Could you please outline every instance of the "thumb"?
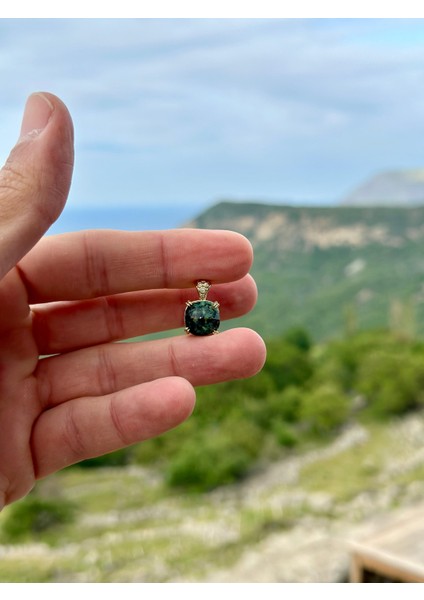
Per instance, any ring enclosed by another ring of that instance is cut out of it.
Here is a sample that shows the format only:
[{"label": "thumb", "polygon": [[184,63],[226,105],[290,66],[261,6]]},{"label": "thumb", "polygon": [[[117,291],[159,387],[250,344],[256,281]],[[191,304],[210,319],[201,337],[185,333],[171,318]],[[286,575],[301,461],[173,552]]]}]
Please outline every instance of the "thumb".
[{"label": "thumb", "polygon": [[70,187],[73,165],[73,131],[72,120],[66,107],[56,96],[46,93],[35,93],[28,98],[23,117],[20,137],[0,173],[0,278],[4,276],[35,244],[59,216],[65,204]]}]

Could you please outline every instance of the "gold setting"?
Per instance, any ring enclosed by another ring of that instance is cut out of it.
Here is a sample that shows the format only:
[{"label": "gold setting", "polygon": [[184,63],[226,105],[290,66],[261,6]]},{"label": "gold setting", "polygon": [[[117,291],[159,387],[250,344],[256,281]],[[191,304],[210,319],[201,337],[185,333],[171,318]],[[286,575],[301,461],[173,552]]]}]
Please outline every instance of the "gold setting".
[{"label": "gold setting", "polygon": [[207,299],[207,295],[211,286],[210,282],[203,280],[201,280],[196,283],[196,288],[198,292],[199,296],[199,300],[205,300]]},{"label": "gold setting", "polygon": [[[219,309],[220,305],[217,301],[212,302],[207,300],[207,296],[212,285],[208,280],[204,280],[197,281],[195,286],[199,296],[199,300],[186,301],[186,308],[191,306],[196,303],[205,301],[210,303],[214,308]],[[191,334],[190,328],[185,327],[186,334]],[[211,334],[217,334],[219,333],[216,329]]]}]

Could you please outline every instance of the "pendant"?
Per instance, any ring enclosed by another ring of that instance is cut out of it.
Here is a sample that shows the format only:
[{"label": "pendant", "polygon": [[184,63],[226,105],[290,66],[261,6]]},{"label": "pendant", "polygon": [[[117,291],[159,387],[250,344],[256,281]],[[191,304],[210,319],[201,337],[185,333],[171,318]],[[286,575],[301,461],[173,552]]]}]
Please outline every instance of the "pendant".
[{"label": "pendant", "polygon": [[185,320],[185,329],[186,333],[198,336],[205,336],[217,333],[220,323],[219,303],[206,300],[211,284],[203,280],[197,282],[196,286],[199,296],[199,300],[191,301],[187,301],[184,318]]}]

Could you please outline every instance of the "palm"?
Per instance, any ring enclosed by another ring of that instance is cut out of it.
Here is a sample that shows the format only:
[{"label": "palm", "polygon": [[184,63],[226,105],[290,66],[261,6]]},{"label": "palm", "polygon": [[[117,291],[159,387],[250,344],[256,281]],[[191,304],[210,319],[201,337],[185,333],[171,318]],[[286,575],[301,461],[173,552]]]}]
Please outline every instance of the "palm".
[{"label": "palm", "polygon": [[38,360],[37,348],[31,329],[29,308],[25,289],[17,271],[13,269],[0,283],[0,363],[3,367],[3,375],[0,380],[0,505],[23,495],[31,489],[34,479],[34,469],[30,444],[32,426],[41,411],[38,399],[36,380],[34,376]]},{"label": "palm", "polygon": [[261,367],[264,357],[263,343],[257,335],[246,329],[228,331],[217,336],[195,339],[186,335],[143,343],[113,344],[115,340],[181,327],[185,301],[197,297],[192,282],[206,277],[214,283],[209,297],[219,300],[223,319],[246,313],[255,303],[256,292],[254,282],[247,274],[251,261],[251,250],[245,238],[228,232],[206,232],[183,230],[163,233],[92,232],[45,238],[0,283],[0,489],[7,503],[27,493],[36,479],[75,462],[157,435],[178,424],[190,414],[194,400],[193,386],[252,375]]}]

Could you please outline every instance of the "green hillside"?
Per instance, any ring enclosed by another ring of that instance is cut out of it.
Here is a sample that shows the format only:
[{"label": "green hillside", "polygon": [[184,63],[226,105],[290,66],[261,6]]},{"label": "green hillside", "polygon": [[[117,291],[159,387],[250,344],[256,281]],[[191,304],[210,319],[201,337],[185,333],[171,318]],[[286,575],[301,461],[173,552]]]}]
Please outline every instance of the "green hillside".
[{"label": "green hillside", "polygon": [[187,225],[202,228],[232,229],[246,235],[254,246],[255,260],[252,272],[259,287],[259,301],[254,311],[239,322],[244,325],[252,327],[268,339],[296,325],[303,325],[318,341],[331,338],[344,332],[379,327],[386,327],[419,335],[424,334],[424,207],[403,208],[399,207],[299,207],[244,203],[221,202]]}]

